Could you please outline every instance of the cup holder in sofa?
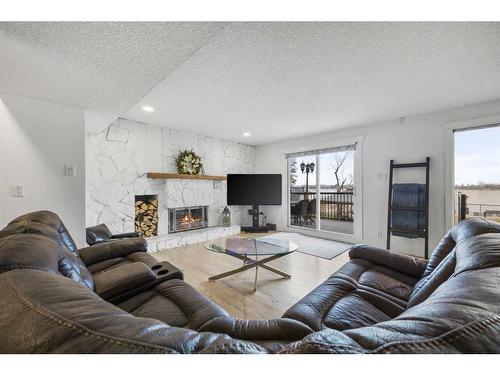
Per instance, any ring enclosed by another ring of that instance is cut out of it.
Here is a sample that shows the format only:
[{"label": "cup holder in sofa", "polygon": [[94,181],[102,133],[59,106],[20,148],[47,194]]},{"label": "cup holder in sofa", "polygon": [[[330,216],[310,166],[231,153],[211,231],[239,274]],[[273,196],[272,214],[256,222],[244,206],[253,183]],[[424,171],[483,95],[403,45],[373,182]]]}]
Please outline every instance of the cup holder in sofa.
[{"label": "cup holder in sofa", "polygon": [[183,279],[183,275],[181,271],[170,263],[165,261],[154,265],[151,267],[152,271],[156,273],[158,279],[156,280],[160,281],[164,281],[168,279]]}]

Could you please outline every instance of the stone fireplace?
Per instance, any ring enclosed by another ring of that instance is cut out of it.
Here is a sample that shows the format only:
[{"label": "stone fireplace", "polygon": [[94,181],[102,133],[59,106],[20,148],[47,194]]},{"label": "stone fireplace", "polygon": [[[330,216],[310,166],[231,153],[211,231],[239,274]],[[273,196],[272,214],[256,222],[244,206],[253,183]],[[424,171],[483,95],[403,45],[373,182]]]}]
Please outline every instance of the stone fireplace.
[{"label": "stone fireplace", "polygon": [[204,228],[208,227],[208,206],[190,206],[192,207],[169,208],[169,233],[173,233],[187,231],[191,230]]},{"label": "stone fireplace", "polygon": [[135,231],[143,234],[144,237],[158,236],[158,195],[135,195]]}]

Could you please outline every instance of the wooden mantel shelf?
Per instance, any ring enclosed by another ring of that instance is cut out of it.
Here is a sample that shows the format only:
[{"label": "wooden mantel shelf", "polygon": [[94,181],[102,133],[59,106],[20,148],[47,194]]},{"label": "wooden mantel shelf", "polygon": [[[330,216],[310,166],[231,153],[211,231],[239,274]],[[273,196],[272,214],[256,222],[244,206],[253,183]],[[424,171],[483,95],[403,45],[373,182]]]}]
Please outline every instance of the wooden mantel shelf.
[{"label": "wooden mantel shelf", "polygon": [[148,172],[147,175],[148,178],[161,179],[185,179],[208,180],[226,180],[226,176],[221,176],[199,175],[194,175],[184,174],[170,173],[152,172]]}]

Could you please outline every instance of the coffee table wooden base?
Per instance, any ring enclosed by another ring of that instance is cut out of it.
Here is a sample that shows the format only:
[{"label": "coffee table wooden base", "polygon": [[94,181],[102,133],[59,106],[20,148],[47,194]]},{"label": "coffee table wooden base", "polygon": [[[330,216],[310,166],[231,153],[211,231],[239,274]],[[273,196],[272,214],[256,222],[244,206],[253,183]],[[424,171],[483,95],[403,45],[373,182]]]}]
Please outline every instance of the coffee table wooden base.
[{"label": "coffee table wooden base", "polygon": [[245,271],[250,269],[255,268],[256,272],[254,284],[254,290],[256,292],[258,271],[258,267],[261,267],[267,270],[286,278],[291,278],[290,274],[268,265],[266,263],[277,259],[290,253],[287,253],[270,256],[262,259],[252,259],[248,257],[237,254],[227,254],[244,261],[244,265],[236,269],[213,276],[208,278],[210,281],[214,281],[223,278]]}]

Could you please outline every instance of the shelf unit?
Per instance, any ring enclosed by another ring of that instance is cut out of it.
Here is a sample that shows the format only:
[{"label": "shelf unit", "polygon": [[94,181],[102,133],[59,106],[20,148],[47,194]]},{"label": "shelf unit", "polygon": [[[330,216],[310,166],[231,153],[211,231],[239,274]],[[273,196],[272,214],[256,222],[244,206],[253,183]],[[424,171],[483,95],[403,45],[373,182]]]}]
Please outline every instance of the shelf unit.
[{"label": "shelf unit", "polygon": [[[387,249],[390,249],[391,236],[393,232],[399,232],[403,233],[416,234],[417,237],[424,238],[425,244],[425,258],[428,259],[429,226],[429,186],[430,164],[430,157],[426,157],[426,162],[408,163],[395,163],[394,160],[390,160],[389,188],[388,205],[387,234]],[[400,168],[425,168],[425,204],[424,208],[397,207],[392,205],[394,169],[398,169]],[[425,225],[424,229],[418,230],[394,227],[391,226],[392,211],[397,211],[395,210],[419,212],[424,212]]]}]

